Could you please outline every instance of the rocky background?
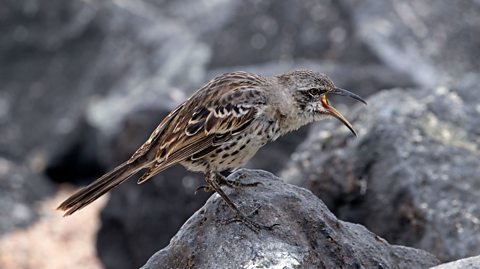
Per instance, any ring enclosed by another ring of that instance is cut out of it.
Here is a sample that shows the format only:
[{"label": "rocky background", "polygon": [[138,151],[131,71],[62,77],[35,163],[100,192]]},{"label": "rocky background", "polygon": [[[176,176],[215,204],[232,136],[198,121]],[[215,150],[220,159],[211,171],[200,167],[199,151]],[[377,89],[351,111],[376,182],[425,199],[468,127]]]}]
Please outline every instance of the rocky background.
[{"label": "rocky background", "polygon": [[[66,220],[53,208],[79,186],[84,185],[125,159],[140,145],[166,113],[212,77],[227,71],[242,70],[268,75],[301,68],[316,70],[330,75],[338,85],[368,98],[368,107],[333,100],[360,133],[354,139],[343,126],[332,120],[320,122],[283,138],[261,150],[248,166],[277,174],[285,181],[310,190],[328,206],[302,189],[272,183],[275,199],[305,201],[304,206],[295,202],[296,212],[284,211],[285,227],[291,219],[305,219],[310,228],[291,224],[292,233],[307,237],[342,239],[329,253],[333,258],[315,267],[339,265],[392,268],[400,265],[422,268],[480,254],[480,75],[480,3],[473,1],[424,0],[388,1],[201,0],[71,1],[0,0],[0,207],[0,268],[158,268],[158,262],[189,248],[185,240],[198,237],[198,216],[215,210],[224,213],[215,196],[179,230],[183,223],[206,203],[209,194],[193,192],[203,182],[200,175],[188,173],[181,167],[172,168],[141,186],[132,181],[121,186],[109,196]],[[290,268],[317,262],[332,247],[321,242],[316,250],[300,249],[310,258],[284,265]],[[281,236],[258,241],[291,243],[287,232],[280,230]],[[334,230],[318,235],[318,223],[328,223]],[[353,244],[372,247],[378,252],[357,252]],[[192,268],[209,262],[186,257]],[[268,216],[282,218],[280,204]],[[422,249],[436,256],[409,248],[392,246],[387,243]],[[295,194],[283,195],[281,189],[295,188]],[[471,258],[462,264],[479,264],[479,258]],[[269,201],[260,188],[258,201]],[[262,181],[274,176],[253,174]],[[374,236],[361,226],[345,221],[363,225],[378,236]],[[218,238],[227,238],[229,234],[216,234]],[[305,216],[315,211],[318,218]],[[279,259],[267,259],[271,265]],[[311,244],[301,241],[298,247]]]}]

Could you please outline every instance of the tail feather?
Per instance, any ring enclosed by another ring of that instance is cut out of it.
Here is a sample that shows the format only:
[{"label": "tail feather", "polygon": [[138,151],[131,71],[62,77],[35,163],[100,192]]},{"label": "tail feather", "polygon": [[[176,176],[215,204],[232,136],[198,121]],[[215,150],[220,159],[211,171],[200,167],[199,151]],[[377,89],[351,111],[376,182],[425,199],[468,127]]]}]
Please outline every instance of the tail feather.
[{"label": "tail feather", "polygon": [[64,217],[70,215],[86,206],[94,201],[104,194],[125,181],[144,167],[134,163],[129,163],[125,162],[96,180],[87,186],[79,190],[63,202],[57,209],[65,211]]}]

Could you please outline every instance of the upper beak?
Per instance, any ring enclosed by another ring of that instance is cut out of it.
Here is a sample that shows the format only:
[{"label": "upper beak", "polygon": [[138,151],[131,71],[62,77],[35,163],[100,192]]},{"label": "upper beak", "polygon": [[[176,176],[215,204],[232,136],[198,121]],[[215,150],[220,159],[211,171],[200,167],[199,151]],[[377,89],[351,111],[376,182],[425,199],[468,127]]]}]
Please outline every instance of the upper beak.
[{"label": "upper beak", "polygon": [[339,95],[346,96],[361,102],[365,104],[366,106],[367,102],[359,96],[351,92],[341,88],[335,88],[335,90],[331,92],[328,93],[333,94]]},{"label": "upper beak", "polygon": [[[333,116],[340,120],[356,137],[358,135],[357,134],[352,125],[343,115],[332,106],[329,104],[326,95],[321,96],[321,102],[323,107]],[[364,100],[359,96],[346,90],[339,88],[335,88],[335,91],[328,93],[346,96],[350,97],[361,102],[365,104],[367,104],[365,100]]]}]

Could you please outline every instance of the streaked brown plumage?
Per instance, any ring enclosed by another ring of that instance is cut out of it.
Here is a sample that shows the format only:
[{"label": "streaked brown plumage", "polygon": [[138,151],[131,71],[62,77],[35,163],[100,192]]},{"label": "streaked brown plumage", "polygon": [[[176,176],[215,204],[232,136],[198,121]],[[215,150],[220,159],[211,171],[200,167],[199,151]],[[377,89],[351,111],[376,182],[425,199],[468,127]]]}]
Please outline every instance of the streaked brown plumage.
[{"label": "streaked brown plumage", "polygon": [[176,164],[180,164],[189,170],[205,173],[208,188],[218,193],[235,213],[237,218],[253,229],[272,227],[257,224],[241,213],[220,188],[220,184],[236,184],[226,180],[219,172],[238,168],[248,161],[260,147],[295,129],[329,115],[338,118],[355,134],[351,124],[329,104],[326,98],[327,94],[345,95],[364,102],[361,98],[347,91],[335,87],[332,81],[323,74],[310,71],[295,71],[283,75],[268,77],[262,77],[248,72],[235,72],[225,74],[213,79],[170,113],[159,125],[144,144],[134,153],[130,159],[84,188],[78,191],[60,205],[59,209],[66,211],[65,215],[69,215],[89,204],[139,171],[145,169],[145,173],[139,178],[138,183],[142,183],[162,171]]}]

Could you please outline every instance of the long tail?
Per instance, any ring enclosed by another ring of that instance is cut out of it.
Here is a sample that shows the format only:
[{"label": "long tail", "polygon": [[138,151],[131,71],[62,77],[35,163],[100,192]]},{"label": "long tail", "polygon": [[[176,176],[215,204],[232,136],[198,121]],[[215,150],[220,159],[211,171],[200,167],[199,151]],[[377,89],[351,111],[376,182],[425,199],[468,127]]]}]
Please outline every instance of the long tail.
[{"label": "long tail", "polygon": [[107,173],[87,186],[79,190],[63,202],[57,209],[65,211],[64,217],[70,215],[86,206],[94,201],[104,194],[125,181],[137,172],[143,168],[143,166],[137,162],[129,163],[125,162],[118,166],[113,170]]}]

